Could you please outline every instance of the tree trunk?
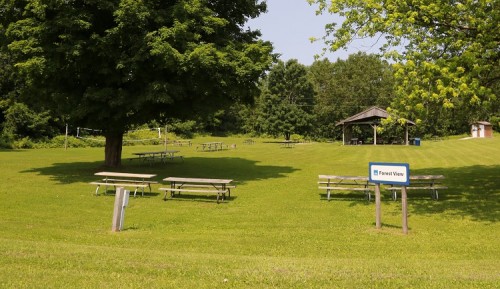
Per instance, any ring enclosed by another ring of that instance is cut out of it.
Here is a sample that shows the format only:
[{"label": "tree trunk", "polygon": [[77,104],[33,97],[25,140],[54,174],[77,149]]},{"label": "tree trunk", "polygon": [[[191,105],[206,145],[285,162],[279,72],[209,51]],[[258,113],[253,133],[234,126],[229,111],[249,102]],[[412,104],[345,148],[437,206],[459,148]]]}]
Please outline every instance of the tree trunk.
[{"label": "tree trunk", "polygon": [[105,135],[106,140],[105,147],[105,166],[112,167],[117,167],[121,166],[121,159],[123,139],[123,133],[110,132]]}]

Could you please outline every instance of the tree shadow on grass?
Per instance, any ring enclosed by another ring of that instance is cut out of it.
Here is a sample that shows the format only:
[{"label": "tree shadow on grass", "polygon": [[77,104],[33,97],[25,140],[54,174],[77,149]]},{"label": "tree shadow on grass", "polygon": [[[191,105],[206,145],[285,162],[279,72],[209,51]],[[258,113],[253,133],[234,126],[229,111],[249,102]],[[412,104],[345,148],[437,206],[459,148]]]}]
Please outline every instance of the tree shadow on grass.
[{"label": "tree shadow on grass", "polygon": [[68,184],[80,182],[91,182],[99,179],[94,173],[101,171],[108,171],[134,173],[153,174],[157,175],[153,180],[158,181],[161,185],[165,177],[179,177],[212,178],[233,179],[236,186],[243,184],[249,181],[281,178],[300,169],[289,166],[279,166],[259,165],[258,161],[251,160],[240,158],[213,158],[191,157],[182,162],[149,165],[147,163],[123,161],[122,167],[114,169],[103,167],[101,162],[89,162],[55,163],[46,167],[40,167],[22,171],[22,173],[37,173],[41,175],[48,176],[54,181],[63,184]]},{"label": "tree shadow on grass", "polygon": [[451,216],[469,217],[475,221],[500,222],[500,213],[499,209],[500,201],[500,166],[470,166],[468,167],[446,168],[424,169],[411,171],[411,174],[418,175],[434,175],[441,174],[446,176],[442,183],[449,189],[439,190],[439,200],[432,200],[429,192],[425,190],[413,191],[408,191],[408,202],[411,207],[410,212],[413,214],[427,215],[432,214],[445,214]]}]

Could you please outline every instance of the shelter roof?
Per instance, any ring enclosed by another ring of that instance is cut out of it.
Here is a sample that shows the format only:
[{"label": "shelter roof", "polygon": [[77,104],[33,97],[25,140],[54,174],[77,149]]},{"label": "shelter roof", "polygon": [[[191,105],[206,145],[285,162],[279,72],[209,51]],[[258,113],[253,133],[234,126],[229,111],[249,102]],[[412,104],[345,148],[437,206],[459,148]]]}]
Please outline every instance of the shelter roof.
[{"label": "shelter roof", "polygon": [[490,125],[492,124],[486,121],[478,121],[473,123],[475,124]]},{"label": "shelter roof", "polygon": [[[349,124],[375,124],[380,122],[380,119],[386,119],[391,115],[387,111],[375,106],[373,106],[357,114],[347,118],[341,121],[336,123],[336,126],[340,125]],[[411,125],[415,125],[415,123],[407,119],[407,123]]]}]

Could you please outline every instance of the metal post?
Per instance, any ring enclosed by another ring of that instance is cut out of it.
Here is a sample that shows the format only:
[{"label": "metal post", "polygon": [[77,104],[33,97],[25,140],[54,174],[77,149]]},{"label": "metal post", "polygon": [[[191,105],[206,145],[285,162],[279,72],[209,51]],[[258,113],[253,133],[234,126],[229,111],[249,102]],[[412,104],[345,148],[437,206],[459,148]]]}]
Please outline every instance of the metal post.
[{"label": "metal post", "polygon": [[116,190],[113,218],[112,223],[112,232],[118,232],[120,231],[123,224],[121,220],[122,220],[122,211],[124,210],[123,206],[123,202],[124,194],[125,191],[123,187],[118,187]]},{"label": "metal post", "polygon": [[65,150],[67,150],[68,138],[68,124],[66,124],[65,133]]},{"label": "metal post", "polygon": [[167,125],[165,125],[165,140],[164,147],[166,152],[167,150],[167,144],[168,140],[167,135],[168,131],[167,129]]}]

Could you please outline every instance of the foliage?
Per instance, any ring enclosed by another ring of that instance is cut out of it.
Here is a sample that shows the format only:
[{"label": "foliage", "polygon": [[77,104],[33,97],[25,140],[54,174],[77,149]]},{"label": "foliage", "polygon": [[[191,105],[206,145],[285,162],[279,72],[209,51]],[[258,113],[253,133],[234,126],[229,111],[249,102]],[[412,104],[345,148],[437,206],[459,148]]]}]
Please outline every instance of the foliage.
[{"label": "foliage", "polygon": [[4,114],[5,119],[2,125],[2,134],[14,140],[28,137],[37,140],[54,137],[58,133],[58,129],[53,121],[58,119],[53,119],[49,111],[38,113],[28,108],[28,106],[22,103],[15,103],[6,107]]},{"label": "foliage", "polygon": [[[325,41],[334,50],[345,47],[353,40],[358,38],[375,37],[384,38],[385,44],[382,49],[386,54],[396,60],[395,69],[398,85],[397,94],[399,99],[392,104],[392,108],[399,111],[405,118],[420,120],[426,130],[437,124],[440,130],[450,132],[459,131],[463,132],[471,121],[490,118],[500,113],[500,101],[498,97],[500,77],[500,33],[500,2],[488,0],[482,1],[438,1],[416,0],[407,1],[383,0],[358,1],[342,0],[329,1],[321,0],[309,0],[309,3],[319,3],[319,11],[327,11],[343,17],[344,21],[340,26],[334,23],[327,25]],[[438,118],[443,111],[450,111],[452,118]],[[397,49],[402,47],[404,52],[398,53]]]},{"label": "foliage", "polygon": [[[184,162],[151,165],[139,162],[124,162],[120,172],[157,174],[156,183],[143,197],[131,198],[125,210],[124,231],[111,233],[114,197],[112,190],[106,195],[94,196],[95,188],[87,183],[99,179],[94,173],[102,169],[102,148],[85,148],[0,151],[2,183],[0,190],[0,288],[13,288],[264,288],[497,288],[500,280],[498,238],[500,215],[498,208],[500,194],[499,173],[500,136],[491,139],[423,141],[421,146],[344,146],[328,143],[313,143],[286,149],[258,137],[254,145],[242,145],[246,138],[196,137],[192,143],[218,141],[237,144],[237,149],[206,153],[196,151],[195,147],[176,147],[185,158]],[[401,203],[392,201],[388,190],[382,190],[382,230],[375,230],[375,204],[364,199],[362,192],[332,192],[332,201],[326,201],[324,190],[317,189],[318,174],[366,175],[368,162],[373,160],[408,162],[412,173],[446,175],[443,184],[450,188],[439,192],[439,201],[432,200],[427,191],[408,191],[409,235],[401,234]],[[186,194],[164,201],[160,187],[169,186],[161,180],[168,176],[232,178],[237,185],[226,202],[217,205],[213,195]],[[159,150],[158,146],[124,147],[124,158],[135,152]]]},{"label": "foliage", "polygon": [[311,134],[311,129],[313,121],[313,117],[312,113],[314,101],[314,92],[313,85],[307,75],[307,68],[296,60],[292,59],[285,63],[280,61],[272,67],[267,77],[264,82],[264,88],[259,101],[259,110],[258,122],[263,132],[268,133],[274,136],[280,135],[284,135],[286,140],[290,140],[290,135],[294,133],[303,134]]},{"label": "foliage", "polygon": [[193,120],[182,121],[178,119],[174,119],[168,124],[168,128],[169,132],[173,132],[177,135],[187,138],[192,138],[194,134],[198,129],[199,131],[199,125],[195,122],[197,121]]},{"label": "foliage", "polygon": [[18,87],[22,96],[45,109],[69,116],[78,125],[102,129],[106,136],[105,165],[119,166],[123,133],[132,126],[146,123],[153,119],[191,116],[195,114],[205,114],[214,109],[218,109],[236,100],[250,99],[257,91],[256,82],[272,61],[272,44],[258,40],[259,32],[244,29],[245,21],[258,15],[266,9],[265,2],[242,0],[220,3],[216,1],[187,0],[179,1],[135,1],[131,0],[69,1],[21,1],[0,1],[0,27],[2,51],[8,51],[9,57],[14,58],[17,75],[24,81]]},{"label": "foliage", "polygon": [[310,68],[310,74],[311,80],[314,84],[316,93],[316,103],[314,111],[317,121],[316,127],[317,129],[316,135],[325,138],[337,138],[339,131],[335,126],[337,122],[373,106],[377,106],[385,109],[390,103],[395,93],[393,88],[394,84],[393,71],[388,63],[381,60],[377,55],[368,55],[364,53],[351,54],[346,60],[338,60],[333,63],[327,60],[315,61]]}]

